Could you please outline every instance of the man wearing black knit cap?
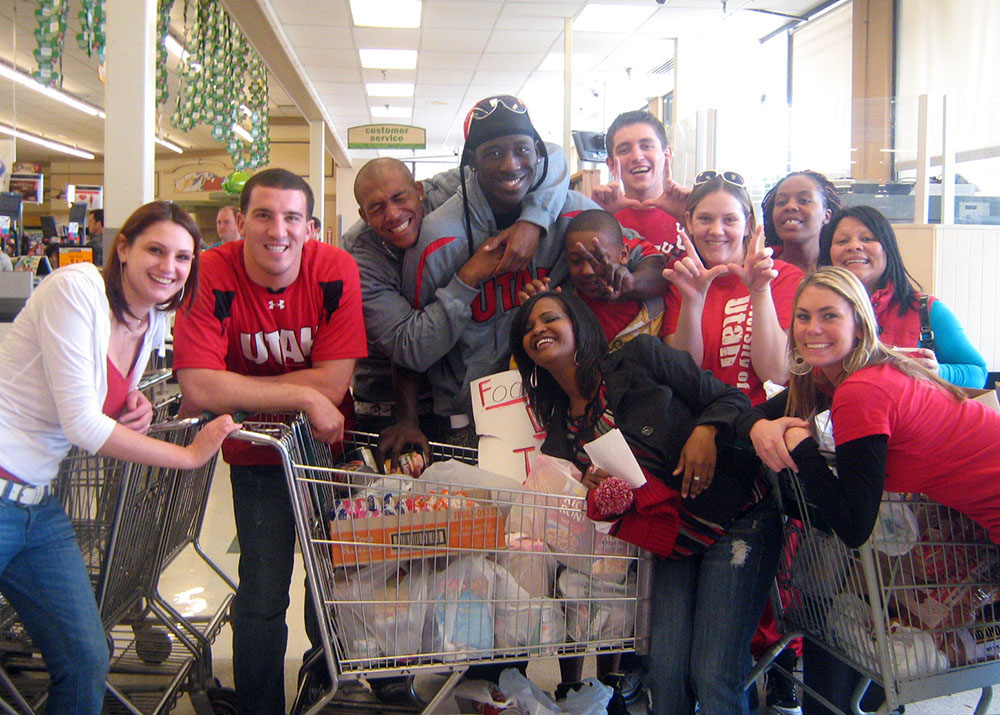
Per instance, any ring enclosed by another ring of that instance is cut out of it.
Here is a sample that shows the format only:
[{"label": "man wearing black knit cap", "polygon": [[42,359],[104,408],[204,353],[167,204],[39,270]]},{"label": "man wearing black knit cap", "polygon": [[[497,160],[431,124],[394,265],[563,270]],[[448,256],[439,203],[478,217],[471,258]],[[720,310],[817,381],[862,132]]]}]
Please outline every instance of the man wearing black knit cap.
[{"label": "man wearing black knit cap", "polygon": [[[525,196],[539,184],[547,170],[547,154],[523,103],[508,94],[481,99],[470,112],[465,123],[466,142],[460,163],[472,169],[472,179],[464,182],[464,190],[425,218],[417,246],[406,253],[403,265],[402,292],[418,310],[432,301],[436,290],[451,281],[458,270],[484,241],[518,220]],[[508,368],[509,358],[508,338],[510,321],[517,306],[517,293],[528,281],[549,277],[556,286],[568,276],[564,252],[564,231],[569,221],[581,210],[597,207],[595,203],[578,193],[569,190],[560,209],[551,213],[558,217],[543,228],[536,251],[524,267],[499,274],[480,282],[472,301],[472,317],[455,346],[439,346],[444,357],[428,369],[427,375],[434,392],[434,414],[448,419],[455,430],[467,426],[471,415],[470,381]]]}]

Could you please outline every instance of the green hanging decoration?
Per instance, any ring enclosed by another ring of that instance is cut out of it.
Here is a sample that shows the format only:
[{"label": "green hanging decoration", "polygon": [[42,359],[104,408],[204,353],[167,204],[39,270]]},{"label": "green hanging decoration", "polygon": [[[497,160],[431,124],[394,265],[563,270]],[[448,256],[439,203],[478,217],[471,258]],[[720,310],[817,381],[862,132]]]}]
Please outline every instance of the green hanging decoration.
[{"label": "green hanging decoration", "polygon": [[54,88],[60,83],[62,66],[62,57],[69,7],[69,0],[39,0],[35,14],[38,26],[34,33],[37,44],[33,54],[39,68],[32,72],[32,76],[41,84]]},{"label": "green hanging decoration", "polygon": [[[188,56],[182,63],[179,88],[171,124],[180,131],[189,131],[199,124],[210,125],[213,138],[224,144],[236,170],[241,171],[257,169],[269,163],[269,143],[268,139],[266,69],[259,56],[248,43],[237,25],[215,0],[197,0],[194,23],[187,39]],[[234,125],[242,125],[245,118],[250,120],[252,141],[247,145],[233,129]]]},{"label": "green hanging decoration", "polygon": [[157,40],[156,49],[156,68],[155,73],[156,105],[164,105],[169,97],[168,74],[167,66],[168,54],[166,47],[166,40],[168,33],[170,18],[174,0],[158,0],[156,35]]},{"label": "green hanging decoration", "polygon": [[82,31],[76,35],[78,46],[90,56],[96,56],[99,63],[103,64],[105,60],[106,42],[106,19],[104,9],[104,0],[81,0],[81,9],[78,15]]}]

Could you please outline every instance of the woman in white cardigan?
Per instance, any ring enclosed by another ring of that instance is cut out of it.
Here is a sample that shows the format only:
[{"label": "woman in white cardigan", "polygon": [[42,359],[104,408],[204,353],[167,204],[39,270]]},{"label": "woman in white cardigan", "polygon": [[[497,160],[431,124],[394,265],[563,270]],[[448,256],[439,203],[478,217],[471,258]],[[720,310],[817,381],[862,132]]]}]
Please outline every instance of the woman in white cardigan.
[{"label": "woman in white cardigan", "polygon": [[100,713],[108,664],[108,649],[92,589],[69,519],[49,488],[71,444],[99,454],[139,463],[186,469],[200,467],[216,453],[224,438],[238,428],[227,415],[216,419],[201,430],[188,448],[147,437],[153,406],[136,388],[152,349],[162,346],[167,331],[165,314],[190,300],[196,289],[200,231],[184,209],[165,202],[153,202],[133,212],[114,241],[103,272],[88,263],[65,266],[46,277],[32,295],[0,345],[0,591],[14,607],[36,645],[41,649],[51,680],[46,710],[50,712]]}]

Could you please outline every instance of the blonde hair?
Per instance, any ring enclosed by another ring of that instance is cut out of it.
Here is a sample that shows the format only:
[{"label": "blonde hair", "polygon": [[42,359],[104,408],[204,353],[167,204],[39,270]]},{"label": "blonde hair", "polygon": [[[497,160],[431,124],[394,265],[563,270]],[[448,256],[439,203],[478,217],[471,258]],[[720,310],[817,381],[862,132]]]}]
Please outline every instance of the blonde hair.
[{"label": "blonde hair", "polygon": [[[799,285],[794,298],[792,317],[793,327],[800,298],[806,288],[815,287],[828,289],[843,298],[850,305],[855,325],[860,334],[854,348],[843,361],[844,372],[849,375],[867,366],[889,363],[910,378],[927,380],[959,401],[965,400],[966,396],[960,389],[943,380],[904,354],[879,341],[879,329],[869,295],[861,281],[846,268],[826,266],[805,277]],[[803,374],[797,374],[803,362],[794,343],[794,326],[789,332],[787,357],[792,373],[788,388],[789,392],[785,415],[809,419],[818,412],[818,387],[831,385],[826,377],[811,368]]]}]

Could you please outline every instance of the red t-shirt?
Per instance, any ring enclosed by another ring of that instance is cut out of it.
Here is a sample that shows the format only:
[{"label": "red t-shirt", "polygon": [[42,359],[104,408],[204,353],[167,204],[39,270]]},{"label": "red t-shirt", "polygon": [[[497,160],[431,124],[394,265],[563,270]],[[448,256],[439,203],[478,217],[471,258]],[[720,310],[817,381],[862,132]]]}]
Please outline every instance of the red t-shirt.
[{"label": "red t-shirt", "polygon": [[631,208],[624,208],[614,215],[622,225],[635,231],[657,248],[666,243],[676,247],[679,243],[676,218],[658,207],[652,207],[643,209]]},{"label": "red t-shirt", "polygon": [[[767,397],[762,382],[753,370],[751,360],[752,312],[748,288],[734,273],[715,278],[708,291],[702,317],[703,359],[701,367],[710,371],[720,380],[743,391],[754,405],[764,402]],[[782,261],[775,261],[774,266],[779,275],[771,282],[771,293],[780,325],[786,332],[790,325],[794,294],[804,275],[798,268]],[[665,334],[671,335],[676,332],[682,298],[676,287],[672,287],[666,296]]]},{"label": "red t-shirt", "polygon": [[[314,362],[367,357],[367,350],[358,271],[355,261],[345,251],[318,241],[306,241],[303,246],[301,269],[295,281],[281,291],[272,292],[251,280],[246,272],[242,240],[225,244],[202,254],[198,294],[190,313],[178,310],[174,331],[174,369],[199,368],[231,371],[242,375],[271,376],[312,367]],[[227,440],[223,447],[224,458],[231,464],[278,464],[278,457],[272,449],[253,446],[239,440]]]},{"label": "red t-shirt", "polygon": [[872,435],[888,435],[885,490],[894,492],[923,493],[935,501],[964,513],[987,529],[992,540],[1000,544],[1000,415],[974,400],[960,402],[928,381],[908,377],[893,366],[883,364],[862,369],[850,375],[835,391],[831,411],[836,445]]},{"label": "red t-shirt", "polygon": [[117,420],[124,408],[129,391],[129,381],[116,367],[109,357],[107,361],[107,393],[102,409],[103,414]]}]

